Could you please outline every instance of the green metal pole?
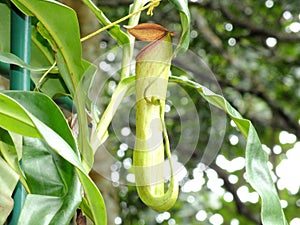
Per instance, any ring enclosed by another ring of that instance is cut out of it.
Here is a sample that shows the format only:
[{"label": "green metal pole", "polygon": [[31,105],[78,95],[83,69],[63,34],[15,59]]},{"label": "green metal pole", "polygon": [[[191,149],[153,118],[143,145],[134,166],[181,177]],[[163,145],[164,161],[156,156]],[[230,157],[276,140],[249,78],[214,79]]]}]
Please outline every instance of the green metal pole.
[{"label": "green metal pole", "polygon": [[[16,55],[22,59],[27,63],[30,63],[31,31],[31,22],[29,17],[23,14],[17,9],[13,7],[11,11],[11,52]],[[10,90],[19,90],[30,91],[30,75],[29,71],[14,65],[11,65],[10,72]],[[19,181],[15,190],[14,195],[14,207],[9,219],[8,225],[17,225],[19,216],[26,197],[26,191]],[[19,163],[22,164],[22,162]]]},{"label": "green metal pole", "polygon": [[[11,18],[11,52],[16,55],[22,59],[27,63],[30,63],[30,59],[31,37],[31,26],[30,17],[23,14],[17,9],[13,7]],[[30,73],[29,71],[12,64],[10,74],[10,90],[23,90],[30,91]]]}]

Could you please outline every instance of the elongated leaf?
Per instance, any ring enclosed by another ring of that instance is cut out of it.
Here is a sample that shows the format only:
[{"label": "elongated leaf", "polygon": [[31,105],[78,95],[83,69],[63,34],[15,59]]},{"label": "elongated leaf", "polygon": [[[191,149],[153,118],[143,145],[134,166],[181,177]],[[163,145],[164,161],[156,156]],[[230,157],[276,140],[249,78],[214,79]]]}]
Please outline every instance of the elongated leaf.
[{"label": "elongated leaf", "polygon": [[24,108],[12,99],[6,95],[2,93],[0,93],[0,127],[20,134],[35,137],[40,137],[40,135],[31,119],[27,114]]},{"label": "elongated leaf", "polygon": [[[103,199],[99,191],[88,175],[81,162],[79,157],[79,153],[76,146],[75,141],[72,137],[70,130],[60,110],[50,98],[43,94],[30,92],[21,92],[6,92],[6,94],[16,98],[24,107],[15,102],[16,110],[20,111],[20,107],[33,124],[35,129],[39,132],[39,137],[42,137],[47,145],[58,154],[75,167],[78,176],[83,186],[93,217],[93,219],[96,225],[106,225],[106,213]],[[0,119],[0,125],[4,122]],[[29,98],[31,101],[26,102]],[[22,134],[26,136],[26,132]],[[51,113],[48,112],[50,108]],[[33,195],[29,198],[35,197]]]},{"label": "elongated leaf", "polygon": [[[53,97],[57,95],[64,95],[68,93],[66,88],[61,77],[58,73],[58,71],[57,67],[54,68],[49,72],[53,74],[49,74],[42,82],[42,84],[39,84],[39,82],[41,78],[46,71],[48,71],[51,66],[51,65],[44,67],[46,66],[33,66],[26,63],[21,59],[15,55],[11,53],[7,52],[0,52],[0,62],[8,65],[9,67],[9,64],[17,65],[23,68],[27,69],[31,71],[31,78],[34,82],[36,85],[40,85],[40,90],[47,94],[51,97]],[[37,51],[37,47],[32,47],[35,51],[35,55],[41,59],[41,53]]]},{"label": "elongated leaf", "polygon": [[108,136],[108,132],[107,131],[108,127],[111,122],[114,115],[117,110],[119,105],[122,101],[122,100],[125,96],[133,93],[134,91],[134,82],[135,78],[134,76],[130,76],[130,77],[123,79],[118,85],[111,98],[111,100],[105,111],[101,117],[100,122],[96,125],[96,129],[94,133],[92,133],[91,138],[91,142],[93,146],[94,149],[96,149],[105,141]]},{"label": "elongated leaf", "polygon": [[85,69],[85,74],[80,83],[77,87],[76,89],[76,93],[73,100],[75,104],[77,112],[79,125],[78,145],[82,157],[82,161],[86,171],[90,171],[92,167],[94,160],[94,153],[89,141],[89,134],[87,117],[86,110],[86,105],[88,100],[86,90],[88,89],[84,89],[82,85],[84,84],[84,80],[88,80],[91,76],[93,77],[97,68],[94,66],[92,66],[91,67],[89,63],[84,61]]},{"label": "elongated leaf", "polygon": [[80,207],[81,209],[84,213],[84,215],[91,219],[93,218],[92,213],[90,209],[90,207],[87,200],[83,197],[82,200]]},{"label": "elongated leaf", "polygon": [[[26,63],[21,59],[15,55],[11,53],[7,52],[0,52],[0,61],[4,63],[10,64],[17,65],[23,68],[27,69],[31,71],[38,72],[45,72],[51,67],[38,67],[32,66]],[[51,71],[56,73],[59,71],[55,70],[53,70]]]},{"label": "elongated leaf", "polygon": [[2,154],[3,158],[12,169],[19,175],[21,183],[25,188],[28,192],[29,189],[27,185],[25,177],[20,167],[20,165],[17,151],[13,140],[8,131],[1,128],[0,129],[0,153]]},{"label": "elongated leaf", "polygon": [[72,149],[76,149],[76,144],[74,138],[68,125],[65,118],[54,102],[47,96],[37,92],[15,91],[4,91],[5,95],[11,97],[35,117],[46,125],[54,131],[61,137],[70,145]]},{"label": "elongated leaf", "polygon": [[267,155],[263,149],[258,136],[254,127],[250,121],[241,117],[241,115],[227,102],[225,98],[214,93],[205,87],[197,83],[190,81],[186,81],[178,77],[172,77],[171,80],[196,89],[208,102],[222,109],[230,116],[247,140],[246,150],[245,151],[247,180],[260,196],[262,201],[261,218],[264,225],[283,225],[287,224],[284,213],[281,206],[274,183],[267,165]]},{"label": "elongated leaf", "polygon": [[1,128],[0,129],[0,151],[2,156],[12,169],[14,169],[15,172],[20,173],[17,171],[21,171],[18,158],[17,152],[12,139],[8,131]]},{"label": "elongated leaf", "polygon": [[88,215],[92,214],[93,218],[90,217],[96,225],[107,225],[107,218],[105,204],[103,198],[96,185],[92,182],[91,178],[80,170],[78,168],[77,172],[82,184],[83,184],[87,200],[88,200],[89,209],[87,209]]},{"label": "elongated leaf", "polygon": [[38,90],[48,95],[49,97],[54,98],[62,96],[67,96],[70,94],[67,88],[64,84],[64,82],[62,78],[59,74],[48,74],[45,78],[41,80],[41,78],[43,74],[39,73],[32,73],[31,75],[31,79],[34,83]]},{"label": "elongated leaf", "polygon": [[[1,173],[0,178],[0,224],[4,224],[11,211],[13,208],[13,200],[11,197],[12,194],[18,181],[18,177],[17,173],[15,173],[13,169],[11,169],[9,165],[0,157],[0,169]],[[0,150],[1,152],[1,148],[0,146]]]},{"label": "elongated leaf", "polygon": [[[117,41],[120,46],[122,46],[129,43],[129,39],[128,35],[121,30],[119,25],[116,25],[108,29],[109,34]],[[83,0],[83,3],[87,5],[95,15],[101,24],[104,26],[111,24],[110,20],[106,17],[102,10],[101,10],[90,0]]]},{"label": "elongated leaf", "polygon": [[186,0],[169,0],[180,12],[181,23],[182,27],[182,32],[180,41],[178,44],[177,50],[181,51],[181,50],[185,51],[188,49],[190,38],[190,14],[188,6],[188,1]]}]

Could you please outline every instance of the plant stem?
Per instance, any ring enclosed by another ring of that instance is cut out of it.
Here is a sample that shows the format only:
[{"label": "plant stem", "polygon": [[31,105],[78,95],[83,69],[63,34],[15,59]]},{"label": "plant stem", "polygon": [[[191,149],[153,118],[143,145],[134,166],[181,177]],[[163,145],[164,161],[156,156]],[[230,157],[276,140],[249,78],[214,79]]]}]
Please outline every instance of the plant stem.
[{"label": "plant stem", "polygon": [[34,90],[34,91],[38,91],[39,90],[41,86],[43,81],[45,78],[49,73],[56,65],[56,61],[54,61],[54,62],[50,68],[42,75],[37,84]]},{"label": "plant stem", "polygon": [[[123,49],[122,65],[122,69],[120,75],[120,80],[121,80],[129,76],[131,67],[130,64],[132,60],[133,54],[134,45],[135,39],[132,35],[129,35],[129,45],[125,45]],[[140,17],[141,10],[143,5],[148,2],[148,0],[144,1],[139,0],[135,0],[133,4],[130,8],[130,14],[132,14],[134,12],[139,12],[130,17],[129,19],[128,26],[134,26],[138,24]],[[151,6],[151,3],[150,3],[146,6]]]},{"label": "plant stem", "polygon": [[145,10],[149,8],[157,2],[158,1],[155,1],[151,2],[145,6],[140,8],[139,10],[132,12],[116,21],[103,27],[92,33],[80,39],[81,43],[82,42],[89,39],[106,30],[128,19],[135,15],[140,13],[140,12]]}]

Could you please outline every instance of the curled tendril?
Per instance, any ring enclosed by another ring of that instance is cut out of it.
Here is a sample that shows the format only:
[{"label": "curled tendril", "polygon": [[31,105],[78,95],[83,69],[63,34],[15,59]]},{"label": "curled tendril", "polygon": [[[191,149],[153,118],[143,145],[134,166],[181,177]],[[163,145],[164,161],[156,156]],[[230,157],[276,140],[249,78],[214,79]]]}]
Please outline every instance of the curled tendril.
[{"label": "curled tendril", "polygon": [[147,12],[147,16],[148,15],[152,16],[153,15],[153,11],[155,7],[159,6],[160,2],[160,0],[151,0],[150,4],[152,5],[150,6]]}]

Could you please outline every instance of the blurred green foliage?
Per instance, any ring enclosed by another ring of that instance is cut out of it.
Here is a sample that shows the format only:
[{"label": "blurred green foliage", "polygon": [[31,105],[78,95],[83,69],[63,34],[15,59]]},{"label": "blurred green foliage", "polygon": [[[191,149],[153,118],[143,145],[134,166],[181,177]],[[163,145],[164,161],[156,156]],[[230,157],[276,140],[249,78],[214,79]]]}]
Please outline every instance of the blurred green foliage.
[{"label": "blurred green foliage", "polygon": [[[234,0],[218,1],[202,1],[189,1],[191,13],[191,32],[190,51],[202,60],[209,66],[217,81],[225,98],[246,118],[250,119],[254,123],[265,149],[269,155],[270,165],[288,221],[292,224],[299,224],[300,191],[292,192],[281,184],[277,169],[278,165],[285,159],[300,137],[300,93],[299,89],[300,73],[300,66],[299,62],[300,54],[300,4],[296,1],[238,1]],[[209,107],[194,90],[186,89],[186,94],[193,103],[199,113],[198,118],[185,121],[193,129],[195,120],[199,120],[200,126],[200,134],[196,148],[191,157],[184,165],[187,172],[181,183],[181,193],[178,201],[173,209],[169,213],[159,214],[147,208],[141,203],[136,194],[135,188],[119,186],[120,206],[120,218],[116,219],[117,224],[140,225],[145,224],[216,224],[260,224],[258,200],[250,187],[246,182],[244,166],[234,170],[235,162],[243,163],[245,140],[228,119],[225,137],[217,158],[206,170],[202,170],[201,158],[209,137],[211,112]],[[178,14],[167,1],[163,1],[159,7],[155,9],[154,16],[150,18],[143,14],[141,18],[142,23],[148,21],[161,24],[178,35],[174,38],[175,44],[180,35],[180,26]],[[171,142],[171,146],[176,147],[180,137],[181,125],[179,111],[188,112],[192,109],[187,107],[182,99],[174,97],[170,94],[169,99],[170,111],[166,113],[166,121]],[[127,13],[128,1],[102,1],[97,4],[113,20],[119,18]],[[181,58],[180,65],[197,81],[204,84],[209,83],[201,74],[201,70],[195,71],[195,62]],[[185,185],[194,180],[198,185],[203,181],[200,190],[184,192]],[[297,166],[290,161],[295,173],[290,181],[299,187],[300,183],[296,177]],[[219,164],[226,158],[233,171]],[[290,136],[285,139],[288,143],[284,143],[280,137],[285,130]],[[131,149],[124,156],[118,157],[122,161],[131,157]],[[110,8],[118,5],[117,11]],[[177,71],[173,68],[172,72],[176,75]],[[103,34],[103,41],[107,40]],[[286,187],[291,186],[286,182]],[[112,43],[108,43],[107,49]]]}]

